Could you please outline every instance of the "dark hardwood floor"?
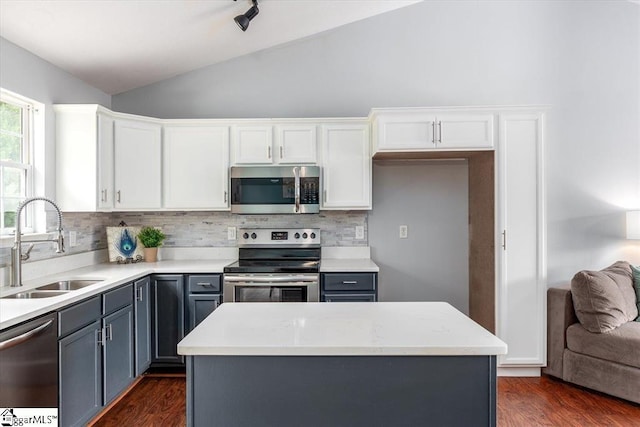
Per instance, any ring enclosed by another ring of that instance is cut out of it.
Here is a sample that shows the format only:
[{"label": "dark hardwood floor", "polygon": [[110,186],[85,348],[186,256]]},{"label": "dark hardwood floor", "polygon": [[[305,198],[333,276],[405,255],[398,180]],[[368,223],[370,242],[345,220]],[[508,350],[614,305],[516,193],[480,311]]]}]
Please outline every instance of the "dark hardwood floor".
[{"label": "dark hardwood floor", "polygon": [[[506,427],[552,426],[575,427],[601,426],[606,427],[622,426],[629,427],[640,426],[640,406],[629,402],[568,384],[550,377],[543,376],[539,378],[512,378],[502,377],[498,379],[498,425]],[[185,426],[185,386],[186,382],[184,377],[162,377],[146,376],[122,399],[95,423],[95,427],[120,426]]]}]

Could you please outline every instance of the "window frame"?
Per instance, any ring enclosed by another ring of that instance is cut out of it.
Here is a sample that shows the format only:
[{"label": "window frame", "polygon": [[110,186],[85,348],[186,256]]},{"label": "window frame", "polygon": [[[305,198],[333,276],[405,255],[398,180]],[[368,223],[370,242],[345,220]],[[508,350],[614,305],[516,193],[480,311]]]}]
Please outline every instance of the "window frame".
[{"label": "window frame", "polygon": [[[22,200],[33,196],[34,192],[35,160],[34,152],[35,148],[35,114],[39,111],[38,107],[39,103],[22,96],[0,88],[0,101],[19,108],[22,110],[21,118],[22,122],[21,145],[21,162],[8,161],[0,159],[0,195],[3,196],[3,188],[4,168],[15,168],[24,170],[24,194],[21,196]],[[34,233],[37,229],[37,217],[38,213],[32,204],[23,209],[22,222],[22,233]],[[4,227],[4,199],[0,196],[0,237],[11,236],[15,234],[15,227]]]}]

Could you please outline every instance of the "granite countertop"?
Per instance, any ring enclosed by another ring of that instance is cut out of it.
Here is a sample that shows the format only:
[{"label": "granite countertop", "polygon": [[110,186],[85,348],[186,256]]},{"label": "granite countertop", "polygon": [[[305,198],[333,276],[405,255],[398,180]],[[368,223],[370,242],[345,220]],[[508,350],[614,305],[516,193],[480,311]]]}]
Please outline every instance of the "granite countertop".
[{"label": "granite countertop", "polygon": [[200,324],[178,344],[178,353],[184,355],[234,355],[305,356],[394,355],[401,356],[420,355],[497,355],[506,354],[507,348],[506,344],[449,304],[442,302],[400,302],[346,303],[333,304],[325,303],[275,303],[223,304]]}]

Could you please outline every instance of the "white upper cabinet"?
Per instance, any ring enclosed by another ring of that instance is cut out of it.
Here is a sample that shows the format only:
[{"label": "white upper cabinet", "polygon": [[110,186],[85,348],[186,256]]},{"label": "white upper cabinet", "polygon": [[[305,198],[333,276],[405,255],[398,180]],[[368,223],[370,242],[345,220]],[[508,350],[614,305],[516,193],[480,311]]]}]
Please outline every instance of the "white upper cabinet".
[{"label": "white upper cabinet", "polygon": [[112,209],[114,200],[113,181],[113,119],[109,111],[97,105],[54,105],[56,119],[56,201],[63,211],[79,212],[94,211],[108,211]]},{"label": "white upper cabinet", "polygon": [[242,165],[243,164],[272,164],[274,161],[274,156],[272,142],[272,137],[273,131],[272,126],[244,125],[235,125],[233,129],[234,164]]},{"label": "white upper cabinet", "polygon": [[365,122],[350,124],[326,124],[322,126],[322,172],[323,194],[321,208],[326,210],[335,209],[371,209],[371,185],[372,163],[370,151],[369,124]]},{"label": "white upper cabinet", "polygon": [[161,132],[162,126],[156,123],[141,121],[116,119],[114,137],[115,210],[137,210],[156,209],[161,207]]},{"label": "white upper cabinet", "polygon": [[233,154],[232,165],[246,165],[295,164],[317,164],[316,124],[281,124],[275,123],[275,125],[235,125],[232,132],[233,136],[232,140]]},{"label": "white upper cabinet", "polygon": [[500,113],[500,132],[498,148],[496,152],[497,168],[497,231],[496,236],[497,286],[496,335],[508,344],[508,353],[498,359],[500,367],[543,366],[546,362],[546,271],[544,202],[543,153],[543,113]]},{"label": "white upper cabinet", "polygon": [[177,126],[168,125],[164,127],[163,152],[163,199],[165,208],[174,209],[192,209],[229,210],[228,191],[229,143],[229,126]]},{"label": "white upper cabinet", "polygon": [[493,114],[475,113],[440,112],[436,110],[426,109],[396,109],[392,110],[374,110],[373,116],[374,134],[374,152],[450,150],[456,150],[463,151],[493,149],[494,145],[494,124],[495,118]]},{"label": "white upper cabinet", "polygon": [[316,125],[276,125],[276,145],[278,149],[277,158],[279,164],[316,164],[317,160]]}]

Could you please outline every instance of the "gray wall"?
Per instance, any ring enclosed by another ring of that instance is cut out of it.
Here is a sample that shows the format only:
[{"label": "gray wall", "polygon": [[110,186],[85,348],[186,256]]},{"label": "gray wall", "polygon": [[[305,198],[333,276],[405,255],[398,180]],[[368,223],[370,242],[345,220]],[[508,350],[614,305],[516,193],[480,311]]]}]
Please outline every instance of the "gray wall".
[{"label": "gray wall", "polygon": [[[286,45],[205,68],[113,97],[114,110],[163,117],[246,117],[365,116],[372,107],[462,105],[547,104],[552,107],[548,115],[546,155],[549,283],[566,282],[576,271],[585,268],[600,268],[622,257],[640,264],[640,243],[624,240],[624,210],[640,207],[640,49],[640,5],[625,1],[427,1]],[[400,263],[399,257],[384,262]]]},{"label": "gray wall", "polygon": [[45,195],[49,197],[55,197],[55,118],[52,105],[58,103],[96,103],[107,107],[111,107],[111,97],[97,89],[85,83],[68,73],[8,41],[0,36],[0,87],[18,94],[32,99],[45,105],[45,166],[44,177]]},{"label": "gray wall", "polygon": [[[379,275],[379,296],[381,301],[446,301],[468,315],[469,276],[468,259],[468,165],[466,161],[392,161],[374,162],[373,210],[369,215],[369,242],[372,248],[372,255],[381,269]],[[408,239],[399,239],[399,225],[408,225]]]}]

